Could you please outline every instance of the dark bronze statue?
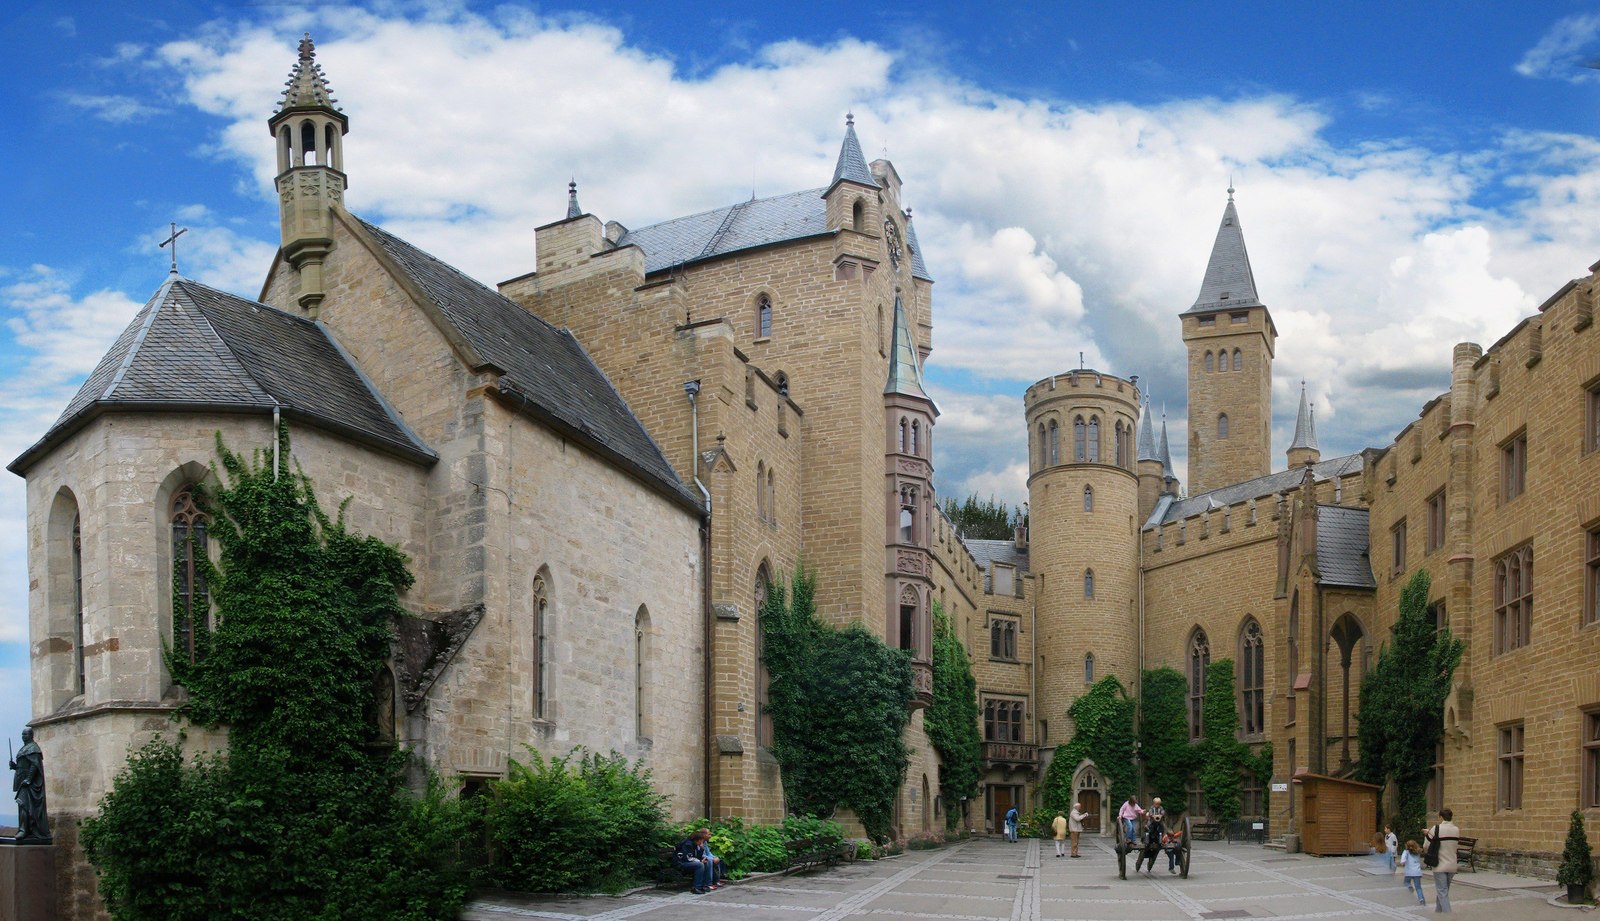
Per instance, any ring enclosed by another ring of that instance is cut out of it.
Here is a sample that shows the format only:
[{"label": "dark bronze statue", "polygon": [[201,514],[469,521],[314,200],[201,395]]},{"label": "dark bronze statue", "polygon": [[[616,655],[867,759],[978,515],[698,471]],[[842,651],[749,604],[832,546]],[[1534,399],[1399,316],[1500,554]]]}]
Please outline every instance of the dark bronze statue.
[{"label": "dark bronze statue", "polygon": [[34,735],[32,728],[23,728],[22,733],[23,746],[8,764],[13,773],[13,785],[19,820],[18,833],[15,840],[19,844],[49,844],[52,840],[48,825],[42,751],[33,739]]}]

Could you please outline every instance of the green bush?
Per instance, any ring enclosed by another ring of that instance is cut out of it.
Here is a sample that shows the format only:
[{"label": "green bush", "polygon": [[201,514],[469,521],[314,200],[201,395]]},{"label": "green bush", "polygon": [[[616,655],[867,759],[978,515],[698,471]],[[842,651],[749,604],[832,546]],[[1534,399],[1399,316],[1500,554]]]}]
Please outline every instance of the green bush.
[{"label": "green bush", "polygon": [[1020,816],[1018,827],[1018,838],[1053,838],[1053,833],[1052,823],[1057,812],[1045,809],[1037,809]]},{"label": "green bush", "polygon": [[672,827],[669,836],[659,842],[664,846],[675,846],[697,829],[706,828],[711,831],[710,850],[724,861],[728,878],[739,879],[753,873],[776,872],[786,869],[788,860],[787,842],[799,840],[815,840],[818,847],[833,847],[843,842],[843,829],[835,822],[808,816],[789,816],[779,825],[746,824],[740,817],[725,818],[715,822],[699,819]]},{"label": "green bush", "polygon": [[1585,895],[1594,875],[1594,859],[1590,851],[1582,811],[1574,810],[1571,814],[1568,833],[1566,837],[1562,861],[1558,868],[1557,880],[1563,885],[1576,885],[1584,887]]},{"label": "green bush", "polygon": [[874,859],[874,846],[868,841],[863,840],[857,843],[856,848],[856,860],[867,860]]},{"label": "green bush", "polygon": [[529,764],[511,760],[507,779],[490,783],[493,796],[486,806],[484,822],[496,858],[488,873],[492,881],[507,888],[534,892],[619,891],[649,876],[655,870],[657,847],[666,829],[665,798],[654,790],[649,769],[641,764],[631,765],[619,754],[602,755],[580,749],[548,761],[529,746]]}]

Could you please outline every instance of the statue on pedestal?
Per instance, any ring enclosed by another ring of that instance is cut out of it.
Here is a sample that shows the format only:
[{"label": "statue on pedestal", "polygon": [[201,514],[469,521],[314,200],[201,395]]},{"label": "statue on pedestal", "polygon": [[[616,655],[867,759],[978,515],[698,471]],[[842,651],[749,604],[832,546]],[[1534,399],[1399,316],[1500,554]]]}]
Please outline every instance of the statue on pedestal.
[{"label": "statue on pedestal", "polygon": [[52,840],[48,825],[42,751],[34,741],[34,732],[26,726],[22,731],[23,746],[9,762],[10,769],[14,772],[13,784],[19,819],[18,832],[15,840],[16,844],[51,844]]}]

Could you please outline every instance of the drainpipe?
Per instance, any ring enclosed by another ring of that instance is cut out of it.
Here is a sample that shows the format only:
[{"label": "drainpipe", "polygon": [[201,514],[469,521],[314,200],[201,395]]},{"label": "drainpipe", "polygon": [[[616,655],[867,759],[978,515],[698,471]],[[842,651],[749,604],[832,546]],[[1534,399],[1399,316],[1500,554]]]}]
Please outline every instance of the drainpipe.
[{"label": "drainpipe", "polygon": [[1144,762],[1137,740],[1142,727],[1143,683],[1145,658],[1145,594],[1143,576],[1143,546],[1142,525],[1135,529],[1136,551],[1137,663],[1137,674],[1135,682],[1136,692],[1135,731],[1136,735],[1137,781],[1141,793],[1146,793],[1145,788]]},{"label": "drainpipe", "polygon": [[712,813],[712,781],[714,733],[713,709],[713,658],[712,647],[714,626],[710,599],[711,589],[711,535],[712,501],[710,493],[699,477],[700,455],[698,448],[698,395],[701,389],[700,381],[696,379],[684,383],[683,388],[691,407],[691,472],[693,481],[703,497],[705,513],[701,526],[702,574],[703,658],[702,662],[704,723],[703,756],[703,802],[706,816]]},{"label": "drainpipe", "polygon": [[281,430],[280,417],[280,404],[274,399],[272,419],[273,482],[277,482],[280,463]]}]

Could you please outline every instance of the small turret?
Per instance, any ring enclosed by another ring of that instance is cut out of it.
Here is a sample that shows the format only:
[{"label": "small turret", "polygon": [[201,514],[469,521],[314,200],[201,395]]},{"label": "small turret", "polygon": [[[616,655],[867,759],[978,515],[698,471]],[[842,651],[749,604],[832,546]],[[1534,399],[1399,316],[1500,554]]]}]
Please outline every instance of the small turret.
[{"label": "small turret", "polygon": [[[882,218],[879,205],[881,186],[874,176],[866,161],[854,128],[853,114],[846,114],[846,134],[842,142],[832,179],[822,196],[826,201],[828,227],[833,230],[851,230],[859,233],[876,235],[880,231],[879,222]],[[863,241],[852,241],[852,246],[859,246]]]},{"label": "small turret", "polygon": [[1316,463],[1320,461],[1320,453],[1314,429],[1314,409],[1308,401],[1304,381],[1302,383],[1296,426],[1292,442],[1287,451],[1287,460],[1290,468]]},{"label": "small turret", "polygon": [[279,173],[276,180],[281,220],[281,250],[285,259],[300,273],[299,305],[314,319],[323,296],[322,264],[332,247],[332,208],[342,207],[347,182],[342,163],[342,138],[348,131],[348,119],[335,105],[328,82],[315,58],[315,47],[308,32],[300,42],[298,61],[291,71],[279,108],[267,122],[276,144]]},{"label": "small turret", "polygon": [[1138,479],[1139,503],[1139,514],[1141,522],[1148,518],[1164,490],[1164,466],[1154,437],[1152,419],[1153,415],[1147,397],[1141,407],[1140,429],[1137,442],[1136,471]]},{"label": "small turret", "polygon": [[569,182],[568,190],[569,194],[566,217],[569,220],[582,216],[584,212],[578,202],[575,178]]},{"label": "small turret", "polygon": [[1163,412],[1159,448],[1159,459],[1162,466],[1163,486],[1163,491],[1168,494],[1176,496],[1179,494],[1179,483],[1172,463],[1169,442],[1166,418]]}]

